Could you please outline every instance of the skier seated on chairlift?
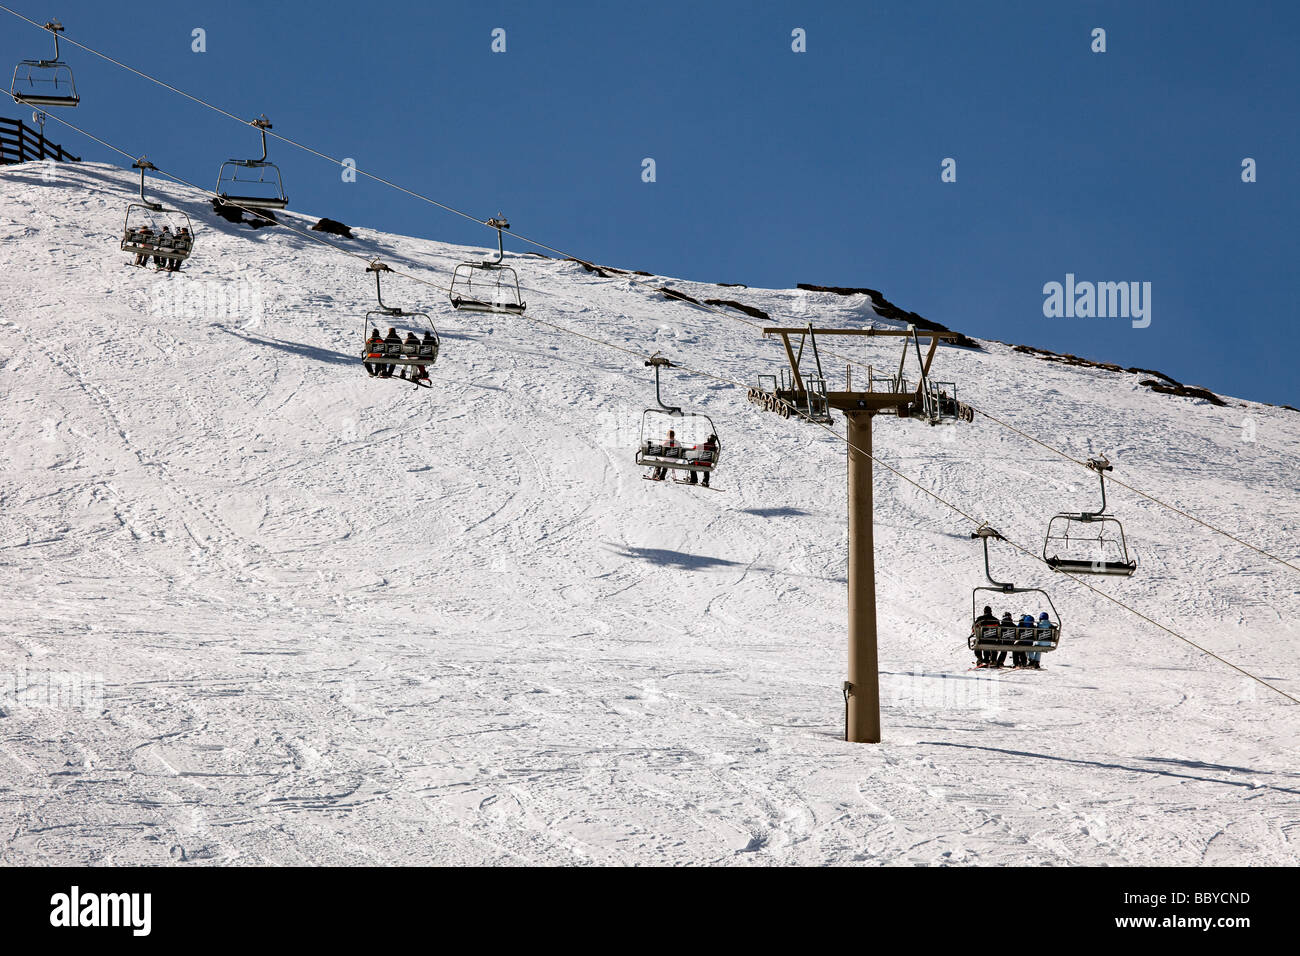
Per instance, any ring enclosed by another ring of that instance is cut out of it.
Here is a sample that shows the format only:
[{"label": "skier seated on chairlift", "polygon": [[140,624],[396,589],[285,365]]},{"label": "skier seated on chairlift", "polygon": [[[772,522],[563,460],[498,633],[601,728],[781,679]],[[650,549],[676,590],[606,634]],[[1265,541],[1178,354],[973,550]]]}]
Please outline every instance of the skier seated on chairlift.
[{"label": "skier seated on chairlift", "polygon": [[[372,328],[370,336],[366,341],[365,350],[367,357],[383,352],[383,337],[377,328]],[[379,375],[383,367],[381,363],[374,363],[366,361],[363,366],[371,376]]]},{"label": "skier seated on chairlift", "polygon": [[[977,631],[977,638],[982,638],[984,628],[997,628],[999,619],[993,614],[990,606],[985,606],[981,615],[975,619],[974,626]],[[975,662],[977,666],[985,666],[990,662],[995,652],[984,650],[975,651],[976,658]]]},{"label": "skier seated on chairlift", "polygon": [[[986,664],[986,666],[995,667],[1003,667],[1007,656],[1007,651],[1003,650],[1001,651],[990,651]],[[1002,617],[998,622],[999,628],[1013,628],[1016,626],[1010,612],[1008,611],[1003,613]]]},{"label": "skier seated on chairlift", "polygon": [[[173,239],[170,228],[171,227],[164,225],[156,243],[158,250],[170,250],[173,245]],[[160,269],[166,267],[170,260],[166,256],[159,254],[155,254],[153,258],[154,265]]]},{"label": "skier seated on chairlift", "polygon": [[[145,247],[153,243],[152,232],[149,226],[145,225],[138,228],[135,232],[134,242]],[[134,264],[138,266],[144,266],[148,258],[148,254],[141,252],[137,252]]]},{"label": "skier seated on chairlift", "polygon": [[[416,357],[420,355],[421,343],[414,332],[408,332],[406,337],[402,344],[402,357]],[[426,370],[424,365],[416,365],[412,370],[411,381],[417,381],[428,378]],[[407,375],[404,367],[399,377],[406,379]]]},{"label": "skier seated on chairlift", "polygon": [[[1027,651],[1012,651],[1012,657],[1014,667],[1029,667],[1029,657]],[[1031,628],[1037,628],[1033,615],[1028,613],[1021,616],[1017,626],[1022,629]],[[1017,646],[1032,646],[1032,641],[1028,639],[1018,639],[1016,642]]]},{"label": "skier seated on chairlift", "polygon": [[[715,434],[710,434],[707,440],[701,447],[700,460],[713,461],[715,452],[717,451],[717,438]],[[708,488],[711,474],[710,470],[703,471],[703,478],[702,483],[703,487]],[[693,470],[689,474],[688,483],[693,485],[697,483],[697,472]]]},{"label": "skier seated on chairlift", "polygon": [[[387,334],[383,339],[385,346],[398,346],[400,351],[402,340],[395,328],[390,327]],[[380,377],[391,377],[396,366],[395,364],[384,364],[380,373]]]},{"label": "skier seated on chairlift", "polygon": [[[1037,628],[1050,631],[1054,627],[1046,611],[1040,613],[1037,623]],[[1041,651],[1035,651],[1028,654],[1029,663],[1028,666],[1033,669],[1040,669]],[[1050,640],[1034,641],[1034,646],[1050,646]]]},{"label": "skier seated on chairlift", "polygon": [[[430,331],[425,331],[418,345],[417,354],[422,358],[436,359],[437,345]],[[422,364],[415,366],[415,381],[429,381],[426,365]]]},{"label": "skier seated on chairlift", "polygon": [[[176,252],[187,254],[192,247],[193,240],[188,228],[184,227],[180,227],[174,236],[173,248]],[[179,271],[183,260],[179,258],[170,258],[168,271]]]},{"label": "skier seated on chairlift", "polygon": [[[667,434],[666,438],[662,444],[662,454],[667,457],[667,450],[679,447],[675,437],[675,431],[670,429]],[[667,472],[667,467],[660,466],[654,469],[652,473],[653,480],[660,481],[665,479]]]}]

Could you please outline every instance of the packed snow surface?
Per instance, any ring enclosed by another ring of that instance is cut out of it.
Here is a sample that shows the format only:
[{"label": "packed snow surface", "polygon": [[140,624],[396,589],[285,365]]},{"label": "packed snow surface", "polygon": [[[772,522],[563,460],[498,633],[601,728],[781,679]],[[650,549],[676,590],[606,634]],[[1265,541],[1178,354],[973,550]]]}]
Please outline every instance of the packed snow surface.
[{"label": "packed snow surface", "polygon": [[[436,289],[393,275],[385,300],[431,312],[445,344],[429,390],[367,378],[356,357],[373,289],[364,264],[284,229],[254,230],[217,221],[199,192],[153,184],[196,220],[196,253],[178,275],[133,268],[116,246],[133,176],[107,165],[15,166],[0,171],[0,393],[5,454],[0,493],[0,862],[8,864],[1295,864],[1300,861],[1300,708],[1008,547],[994,547],[994,576],[1049,589],[1064,621],[1062,643],[1037,673],[973,671],[965,640],[983,561],[970,523],[879,467],[875,486],[884,744],[842,742],[846,622],[846,446],[824,430],[757,410],[738,386],[668,371],[664,398],[713,417],[725,448],[713,491],[643,481],[632,459],[642,409],[654,405],[652,376],[640,359],[551,330],[536,319],[748,383],[785,362],[780,345],[752,328],[645,291],[632,280],[759,307],[783,325],[888,326],[863,298],[588,273],[579,264],[515,254],[528,308],[525,318],[455,313]],[[1078,456],[1108,453],[1119,476],[1296,563],[1300,413],[1232,399],[1226,407],[1149,392],[1136,375],[1052,364],[989,342],[986,351],[942,347],[934,369],[969,401]],[[1252,673],[1300,695],[1300,575],[1116,486],[1109,498],[1142,562],[1136,575],[1096,585]],[[876,456],[1033,550],[1053,513],[1096,506],[1091,474],[979,417],[954,427],[878,418]],[[362,229],[340,245],[444,285],[454,264],[485,252]],[[897,366],[898,340],[819,342],[882,369]],[[845,361],[822,355],[828,376],[842,380]],[[284,222],[305,229],[316,217],[287,213]],[[974,335],[961,315],[936,317]]]}]

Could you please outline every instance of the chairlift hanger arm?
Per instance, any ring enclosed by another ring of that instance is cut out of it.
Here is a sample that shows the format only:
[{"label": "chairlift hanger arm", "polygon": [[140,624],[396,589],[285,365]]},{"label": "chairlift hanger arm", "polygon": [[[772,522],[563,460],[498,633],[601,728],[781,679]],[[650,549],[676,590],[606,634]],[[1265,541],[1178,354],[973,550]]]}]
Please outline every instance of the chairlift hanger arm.
[{"label": "chairlift hanger arm", "polygon": [[988,543],[990,538],[998,540],[1005,540],[997,531],[985,525],[970,534],[971,539],[978,538],[982,540],[984,552],[984,561],[987,580],[995,587],[1005,593],[1013,593],[1016,589],[1014,584],[998,581],[992,578],[991,573]]},{"label": "chairlift hanger arm", "polygon": [[43,28],[48,31],[53,35],[55,47],[53,60],[40,62],[44,65],[57,64],[61,62],[59,58],[59,35],[65,28],[59,20],[55,19],[45,23]]},{"label": "chairlift hanger arm", "polygon": [[376,294],[379,310],[386,315],[398,317],[408,315],[401,308],[389,306],[383,303],[380,277],[383,272],[392,272],[391,268],[377,259],[367,265],[367,271],[373,272],[375,276]]},{"label": "chairlift hanger arm", "polygon": [[156,167],[143,156],[142,156],[133,163],[133,168],[138,168],[140,171],[140,181],[139,194],[141,203],[153,211],[157,212],[161,212],[163,208],[162,204],[149,201],[144,193],[145,179],[145,171],[149,169],[156,170]]},{"label": "chairlift hanger arm", "polygon": [[1084,512],[1079,516],[1084,520],[1090,520],[1106,516],[1106,499],[1105,472],[1113,470],[1113,467],[1105,457],[1089,458],[1086,464],[1088,468],[1097,472],[1101,489],[1101,505],[1099,510],[1095,512]]},{"label": "chairlift hanger arm", "polygon": [[250,125],[258,129],[261,136],[262,154],[259,160],[248,161],[251,163],[263,163],[267,161],[268,153],[266,134],[267,130],[271,129],[272,125],[267,119],[264,113],[257,119],[250,121]]},{"label": "chairlift hanger arm", "polygon": [[661,395],[660,369],[664,367],[672,367],[671,362],[657,353],[645,361],[646,367],[653,367],[655,371],[656,393],[656,401],[660,407],[672,415],[682,415],[681,407],[670,406],[663,402]]},{"label": "chairlift hanger arm", "polygon": [[498,217],[491,218],[483,224],[489,227],[494,228],[497,232],[498,244],[498,252],[494,259],[485,260],[482,265],[486,267],[490,267],[500,265],[504,259],[503,236],[503,229],[510,229],[510,224],[504,216],[498,215]]}]

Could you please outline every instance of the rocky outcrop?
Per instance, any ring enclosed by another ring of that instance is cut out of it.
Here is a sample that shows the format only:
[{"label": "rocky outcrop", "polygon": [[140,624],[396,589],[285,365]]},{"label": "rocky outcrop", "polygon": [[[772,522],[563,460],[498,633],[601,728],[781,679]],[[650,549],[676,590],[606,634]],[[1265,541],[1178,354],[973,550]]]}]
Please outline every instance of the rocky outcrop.
[{"label": "rocky outcrop", "polygon": [[[952,332],[947,326],[927,319],[914,312],[902,310],[890,302],[877,290],[866,288],[821,286],[804,283],[798,283],[797,288],[805,291],[830,293],[844,296],[865,295],[869,297],[874,311],[883,318],[910,323],[918,329],[930,331]],[[952,341],[953,345],[981,350],[982,346],[976,341],[961,333],[957,333],[958,338]]]}]

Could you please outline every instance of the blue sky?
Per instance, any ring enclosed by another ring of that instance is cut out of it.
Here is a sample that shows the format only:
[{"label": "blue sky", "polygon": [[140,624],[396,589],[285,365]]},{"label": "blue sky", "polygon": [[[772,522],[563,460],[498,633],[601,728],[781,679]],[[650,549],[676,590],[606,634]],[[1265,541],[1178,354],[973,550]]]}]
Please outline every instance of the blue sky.
[{"label": "blue sky", "polygon": [[[504,211],[518,231],[595,261],[693,279],[785,288],[800,282],[877,288],[897,304],[968,333],[1162,371],[1227,394],[1300,406],[1296,157],[1300,151],[1300,4],[1289,2],[958,2],[350,3],[333,0],[134,6],[87,0],[4,0],[34,20],[59,15],[70,35],[244,116],[265,112],[283,133],[485,218]],[[213,185],[222,159],[257,155],[253,132],[67,45],[83,103],[68,119],[201,185]],[[485,246],[487,231],[372,182],[343,183],[336,166],[273,142],[293,208],[389,231]],[[1043,285],[1069,273],[1080,281],[1151,282],[1151,325],[1138,330],[1125,318],[1045,318]],[[0,53],[6,61],[47,55],[46,36],[0,12]],[[52,137],[88,160],[119,160],[51,123]],[[191,52],[191,30],[206,30],[207,53]],[[957,182],[941,182],[941,161],[956,159]],[[506,53],[491,52],[491,31],[506,29]],[[1256,160],[1258,182],[1240,180],[1245,157]],[[791,51],[794,28],[806,30],[807,53]],[[1090,50],[1096,27],[1106,29],[1106,53]],[[656,160],[656,183],[640,178],[645,157]],[[10,103],[0,115],[27,115]]]}]

